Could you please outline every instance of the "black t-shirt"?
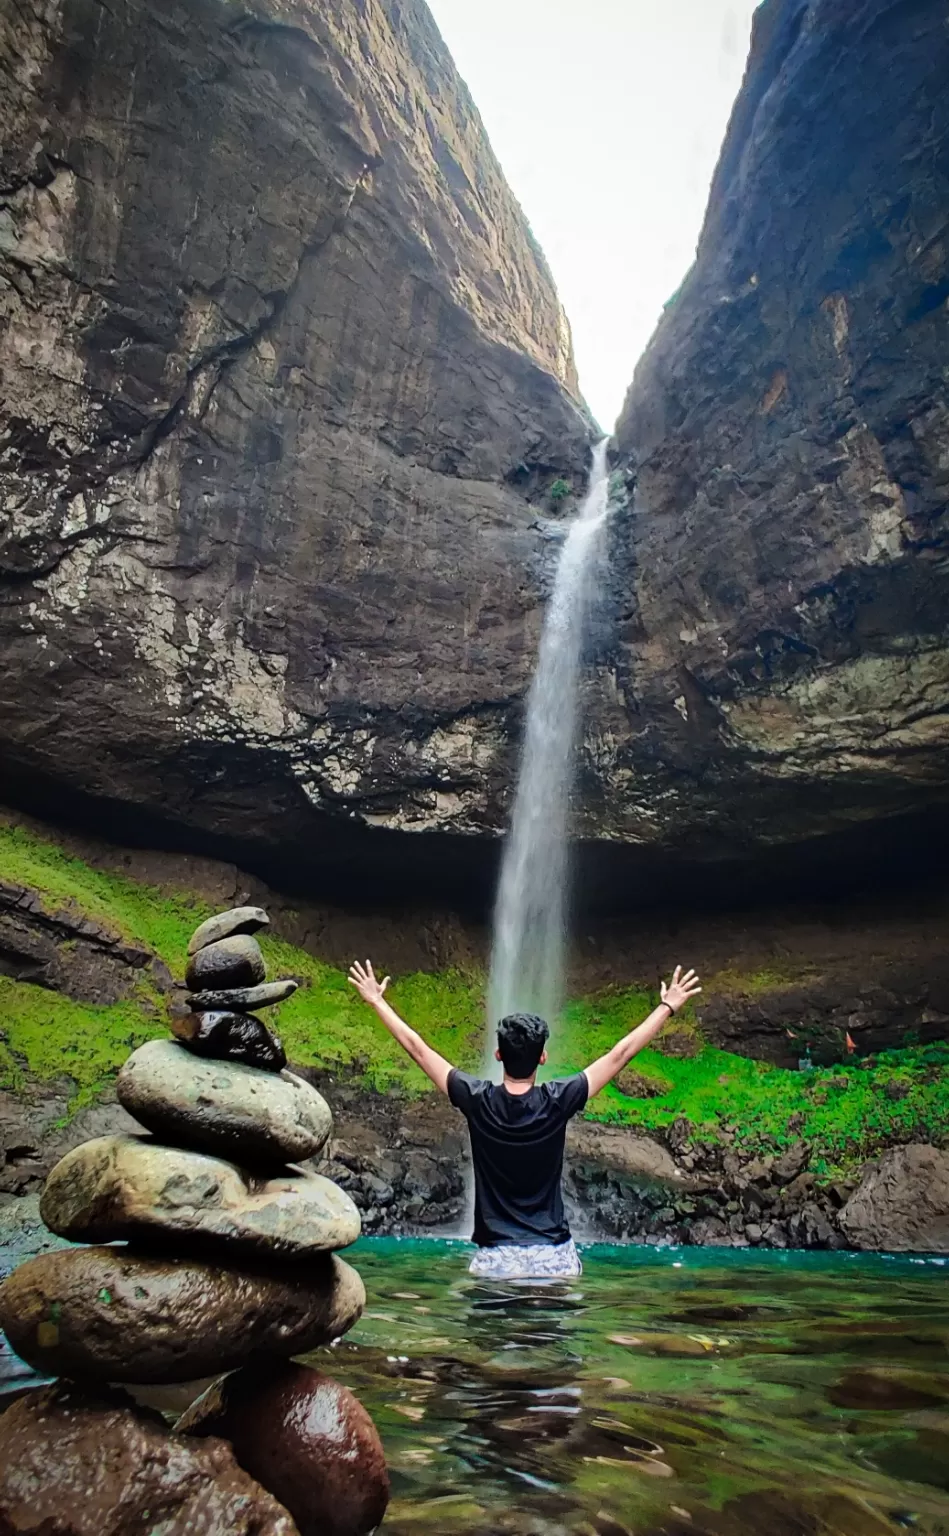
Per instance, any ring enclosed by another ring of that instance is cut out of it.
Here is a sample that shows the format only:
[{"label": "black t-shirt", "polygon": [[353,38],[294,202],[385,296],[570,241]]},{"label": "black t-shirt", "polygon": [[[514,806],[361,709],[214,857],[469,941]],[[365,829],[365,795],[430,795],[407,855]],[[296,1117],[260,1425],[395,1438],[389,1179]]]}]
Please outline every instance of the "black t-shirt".
[{"label": "black t-shirt", "polygon": [[474,1241],[478,1246],[556,1244],[567,1241],[570,1235],[563,1208],[561,1181],[567,1121],[586,1106],[589,1085],[584,1073],[536,1086],[523,1095],[509,1093],[504,1087],[453,1069],[447,1079],[450,1102],[465,1115],[469,1127],[475,1183]]}]

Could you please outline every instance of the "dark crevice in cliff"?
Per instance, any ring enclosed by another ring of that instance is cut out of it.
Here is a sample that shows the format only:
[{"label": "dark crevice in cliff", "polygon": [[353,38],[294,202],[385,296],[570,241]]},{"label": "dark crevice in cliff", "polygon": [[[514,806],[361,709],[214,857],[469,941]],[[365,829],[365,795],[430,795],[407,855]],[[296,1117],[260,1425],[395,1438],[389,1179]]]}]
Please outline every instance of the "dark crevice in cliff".
[{"label": "dark crevice in cliff", "polygon": [[[254,836],[252,795],[247,807],[248,834],[240,838],[202,825],[200,804],[189,806],[176,821],[145,808],[71,791],[41,775],[0,772],[0,802],[70,831],[89,833],[118,845],[211,857],[237,866],[289,896],[365,912],[428,910],[436,906],[484,922],[492,910],[501,850],[500,839],[433,832],[408,832],[368,827],[344,815],[337,817],[310,809],[291,825],[279,847]],[[949,807],[857,824],[845,831],[769,849],[694,842],[675,852],[603,842],[578,842],[572,847],[572,921],[644,912],[695,915],[839,902],[842,909],[871,890],[917,892],[946,887],[944,848],[949,845]]]}]

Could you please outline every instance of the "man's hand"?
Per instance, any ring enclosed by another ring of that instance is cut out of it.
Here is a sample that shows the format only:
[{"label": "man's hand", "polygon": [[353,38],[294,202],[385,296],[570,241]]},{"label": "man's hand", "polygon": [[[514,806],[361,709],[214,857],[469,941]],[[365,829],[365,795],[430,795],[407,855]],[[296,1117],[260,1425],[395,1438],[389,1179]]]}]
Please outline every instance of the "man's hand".
[{"label": "man's hand", "polygon": [[356,962],[351,966],[348,979],[365,1002],[371,1006],[375,1006],[382,1001],[390,979],[387,975],[381,982],[376,978],[371,961],[367,959],[364,967],[360,962]]},{"label": "man's hand", "polygon": [[681,966],[676,966],[671,982],[660,986],[661,1004],[635,1029],[608,1052],[585,1069],[588,1085],[588,1096],[592,1097],[614,1078],[640,1050],[650,1043],[668,1020],[663,1004],[674,1014],[688,1001],[702,990],[694,970],[689,970],[683,976]]},{"label": "man's hand", "polygon": [[691,969],[683,975],[681,973],[682,967],[677,965],[668,987],[664,982],[660,984],[660,998],[675,1014],[688,1001],[702,990],[696,973]]},{"label": "man's hand", "polygon": [[365,963],[355,962],[351,966],[348,979],[365,1002],[375,1010],[381,1021],[401,1047],[431,1080],[439,1090],[447,1094],[449,1076],[453,1068],[448,1061],[426,1044],[418,1034],[400,1017],[386,1000],[384,995],[390,979],[387,975],[381,982],[376,977],[371,962],[367,959]]}]

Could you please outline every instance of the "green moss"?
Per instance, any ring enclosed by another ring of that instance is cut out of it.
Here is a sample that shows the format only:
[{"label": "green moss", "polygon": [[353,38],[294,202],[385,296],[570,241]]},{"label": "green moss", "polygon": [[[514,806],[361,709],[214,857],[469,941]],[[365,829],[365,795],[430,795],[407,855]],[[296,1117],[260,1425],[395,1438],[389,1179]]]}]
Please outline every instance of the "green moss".
[{"label": "green moss", "polygon": [[129,1052],[148,1039],[168,1032],[155,1011],[148,1012],[149,999],[143,995],[111,1006],[95,1006],[77,1003],[49,989],[0,977],[0,1086],[16,1091],[22,1085],[25,1072],[45,1082],[66,1076],[76,1085],[71,1105],[74,1110],[96,1099]]},{"label": "green moss", "polygon": [[185,892],[169,895],[141,883],[110,872],[99,871],[22,827],[0,823],[0,878],[12,883],[29,886],[44,894],[48,911],[64,908],[77,910],[124,938],[136,940],[158,954],[179,978],[183,973],[188,939],[195,926],[211,913],[210,906]]},{"label": "green moss", "polygon": [[798,985],[813,979],[817,973],[812,968],[804,967],[796,971],[788,967],[783,968],[774,965],[757,971],[745,972],[730,968],[716,973],[705,981],[706,992],[739,994],[752,997]]},{"label": "green moss", "polygon": [[[636,1058],[636,1070],[670,1084],[668,1092],[646,1100],[630,1100],[611,1085],[589,1107],[592,1118],[655,1132],[683,1116],[704,1136],[715,1137],[724,1125],[737,1125],[737,1141],[750,1151],[778,1148],[801,1135],[812,1143],[817,1171],[834,1172],[870,1154],[887,1140],[949,1141],[949,1044],[892,1051],[866,1061],[815,1072],[789,1071],[702,1045],[697,1055],[685,1059],[648,1049]],[[0,1085],[17,1088],[28,1074],[45,1081],[66,1075],[75,1083],[74,1108],[97,1097],[135,1045],[164,1032],[163,1003],[144,981],[132,998],[105,1008],[78,1004],[46,989],[0,977]],[[262,939],[270,976],[294,975],[302,988],[269,1015],[294,1061],[347,1072],[370,1088],[416,1095],[429,1085],[357,996],[343,972],[276,938]],[[68,905],[160,955],[175,975],[183,975],[187,942],[195,925],[210,913],[208,906],[185,892],[168,894],[118,875],[98,871],[24,829],[0,824],[0,878],[39,890],[50,912]],[[389,990],[392,1004],[445,1056],[467,1069],[477,1068],[482,1052],[484,978],[479,972],[453,971],[400,977]],[[633,987],[571,1002],[551,1044],[547,1076],[581,1070],[648,1014],[659,999],[647,989]],[[721,973],[712,980],[716,990],[766,991],[799,979],[772,970],[745,975]],[[677,1021],[676,1030],[698,1034],[687,1013]],[[905,1085],[905,1098],[887,1096],[887,1086]]]}]

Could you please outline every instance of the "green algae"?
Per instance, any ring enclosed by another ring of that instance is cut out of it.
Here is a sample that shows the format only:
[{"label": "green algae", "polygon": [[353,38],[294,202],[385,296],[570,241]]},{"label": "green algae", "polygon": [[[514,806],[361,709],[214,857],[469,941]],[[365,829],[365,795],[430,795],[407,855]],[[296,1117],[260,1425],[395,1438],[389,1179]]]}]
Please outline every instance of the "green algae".
[{"label": "green algae", "polygon": [[[656,1132],[684,1117],[701,1137],[716,1139],[725,1125],[748,1151],[777,1150],[802,1136],[813,1146],[812,1166],[820,1173],[838,1172],[891,1141],[949,1141],[949,1044],[911,1047],[820,1071],[797,1072],[735,1055],[702,1042],[695,1020],[687,1010],[676,1022],[676,1033],[692,1034],[699,1048],[694,1056],[682,1058],[647,1049],[636,1058],[636,1070],[671,1087],[652,1099],[629,1099],[612,1084],[590,1105],[590,1118]],[[48,1081],[67,1076],[73,1084],[72,1110],[92,1101],[108,1086],[127,1054],[143,1041],[165,1033],[164,1002],[144,975],[129,998],[105,1007],[79,1003],[42,987],[0,976],[0,1086],[19,1090],[28,1077]],[[356,995],[343,971],[276,937],[261,938],[270,977],[292,976],[301,982],[300,991],[267,1014],[293,1061],[344,1075],[370,1090],[415,1096],[429,1090],[427,1081]],[[48,912],[66,909],[86,915],[120,937],[151,949],[180,979],[192,930],[211,910],[187,891],[165,892],[116,873],[98,870],[23,827],[0,824],[0,879],[38,891]],[[478,1069],[483,1043],[484,976],[475,968],[400,976],[388,991],[394,1007],[440,1052],[465,1069]],[[607,1050],[655,1007],[659,995],[643,986],[609,990],[570,1003],[552,1039],[546,1077],[579,1070]],[[764,990],[792,981],[776,971],[745,976],[722,972],[705,991]]]}]

